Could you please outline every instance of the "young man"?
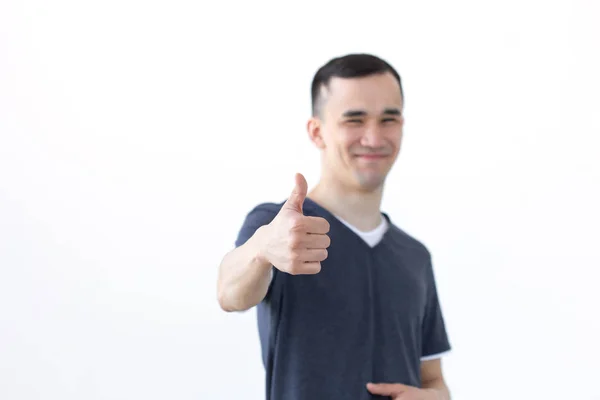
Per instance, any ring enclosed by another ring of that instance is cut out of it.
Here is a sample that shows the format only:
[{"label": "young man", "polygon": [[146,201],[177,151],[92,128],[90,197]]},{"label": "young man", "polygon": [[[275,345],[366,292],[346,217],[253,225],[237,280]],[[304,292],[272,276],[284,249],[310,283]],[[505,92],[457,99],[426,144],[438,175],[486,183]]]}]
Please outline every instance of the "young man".
[{"label": "young man", "polygon": [[438,298],[430,253],[424,245],[400,229],[380,210],[385,180],[399,153],[403,129],[403,92],[400,77],[393,67],[380,58],[366,54],[353,54],[331,60],[317,71],[312,84],[313,113],[307,125],[308,136],[321,153],[321,179],[309,194],[306,179],[300,174],[296,175],[295,187],[286,202],[259,204],[247,216],[236,240],[236,248],[224,257],[219,269],[218,300],[225,311],[241,311],[257,306],[258,325],[267,382],[266,393],[269,400],[364,399],[386,398],[407,400],[450,399],[450,394],[443,377],[440,358],[450,347]]}]

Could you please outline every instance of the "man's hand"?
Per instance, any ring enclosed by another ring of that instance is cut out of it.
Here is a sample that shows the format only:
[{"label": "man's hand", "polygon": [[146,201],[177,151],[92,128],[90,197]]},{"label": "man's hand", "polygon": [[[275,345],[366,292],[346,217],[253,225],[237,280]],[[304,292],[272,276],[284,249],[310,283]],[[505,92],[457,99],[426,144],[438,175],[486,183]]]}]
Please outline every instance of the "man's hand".
[{"label": "man's hand", "polygon": [[264,237],[262,256],[275,268],[293,275],[306,274],[315,274],[321,271],[321,262],[327,258],[328,254],[327,249],[331,243],[328,234],[330,227],[329,222],[323,218],[303,215],[303,204],[307,195],[307,183],[303,175],[297,173],[295,187],[290,196],[272,222],[264,227]]},{"label": "man's hand", "polygon": [[373,394],[384,396],[390,396],[394,400],[441,400],[442,398],[439,392],[434,389],[421,389],[416,387],[392,383],[367,383],[367,389]]}]

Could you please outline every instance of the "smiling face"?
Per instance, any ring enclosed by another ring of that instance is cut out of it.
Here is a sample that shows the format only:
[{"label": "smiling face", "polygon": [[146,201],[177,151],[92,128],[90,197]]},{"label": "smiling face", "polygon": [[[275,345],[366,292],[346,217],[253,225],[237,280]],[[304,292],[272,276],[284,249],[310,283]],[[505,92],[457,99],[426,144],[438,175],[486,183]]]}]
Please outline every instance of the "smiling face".
[{"label": "smiling face", "polygon": [[386,177],[397,159],[401,145],[404,120],[402,113],[403,106],[400,85],[391,73],[380,73],[358,78],[332,78],[326,88],[322,88],[319,115],[312,118],[308,124],[308,132],[311,139],[322,152],[323,174],[359,191],[372,191],[380,189],[383,185]]}]

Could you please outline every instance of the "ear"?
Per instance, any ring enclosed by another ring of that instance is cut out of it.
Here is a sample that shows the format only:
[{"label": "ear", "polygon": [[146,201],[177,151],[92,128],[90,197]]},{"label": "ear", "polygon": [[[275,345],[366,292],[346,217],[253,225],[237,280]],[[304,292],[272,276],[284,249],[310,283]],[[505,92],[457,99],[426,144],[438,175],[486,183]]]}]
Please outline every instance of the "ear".
[{"label": "ear", "polygon": [[322,121],[317,117],[311,117],[307,123],[307,131],[309,138],[319,149],[323,149],[325,147],[325,143],[322,136]]}]

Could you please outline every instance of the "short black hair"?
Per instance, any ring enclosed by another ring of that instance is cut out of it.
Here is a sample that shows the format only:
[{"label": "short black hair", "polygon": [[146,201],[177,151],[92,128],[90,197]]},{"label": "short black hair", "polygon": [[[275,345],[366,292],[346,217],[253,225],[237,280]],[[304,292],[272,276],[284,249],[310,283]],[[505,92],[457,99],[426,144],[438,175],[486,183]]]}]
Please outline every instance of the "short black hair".
[{"label": "short black hair", "polygon": [[402,99],[404,100],[404,95],[400,76],[394,67],[381,58],[371,54],[363,53],[354,53],[338,57],[332,59],[318,69],[313,78],[311,86],[311,99],[312,115],[315,116],[319,115],[321,106],[321,88],[328,85],[330,81],[333,77],[348,78],[362,77],[389,72],[395,77],[399,84]]}]

